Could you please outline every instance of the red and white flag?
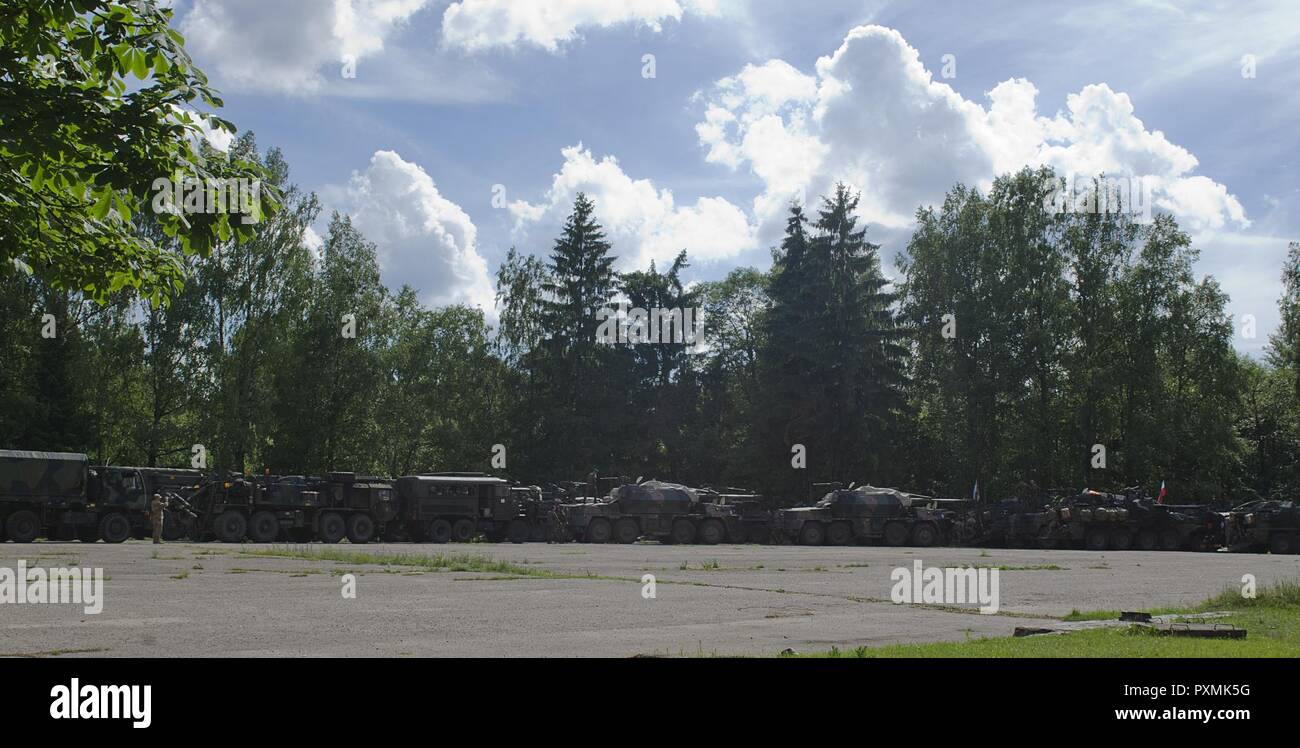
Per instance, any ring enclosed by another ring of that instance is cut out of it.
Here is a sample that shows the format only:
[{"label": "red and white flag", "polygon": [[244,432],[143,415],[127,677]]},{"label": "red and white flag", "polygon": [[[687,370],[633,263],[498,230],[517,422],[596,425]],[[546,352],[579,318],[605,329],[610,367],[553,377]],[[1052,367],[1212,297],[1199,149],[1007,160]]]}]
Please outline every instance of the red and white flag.
[{"label": "red and white flag", "polygon": [[1164,504],[1167,495],[1167,491],[1164,480],[1162,482],[1158,496],[1157,501],[1158,504]]}]

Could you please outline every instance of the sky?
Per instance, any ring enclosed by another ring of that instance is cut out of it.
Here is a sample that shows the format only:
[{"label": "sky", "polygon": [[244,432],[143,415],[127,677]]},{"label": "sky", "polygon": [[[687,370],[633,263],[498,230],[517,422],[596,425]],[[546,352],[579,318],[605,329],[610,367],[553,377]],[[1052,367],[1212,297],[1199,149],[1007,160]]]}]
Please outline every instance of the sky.
[{"label": "sky", "polygon": [[1201,253],[1196,273],[1214,276],[1230,296],[1238,350],[1259,356],[1278,320],[1281,269],[1289,241],[1300,239],[1300,188],[1294,176],[1300,151],[1300,3],[1289,1],[954,2],[659,0],[175,0],[176,24],[191,54],[226,100],[222,115],[286,155],[293,183],[318,194],[325,210],[307,241],[318,245],[332,211],[345,212],[378,248],[384,280],[393,289],[409,283],[428,304],[467,303],[493,313],[494,275],[509,248],[545,257],[579,190],[592,197],[623,271],[667,263],[683,248],[691,259],[688,280],[715,280],[738,266],[769,267],[792,198],[813,204],[839,180],[862,192],[859,213],[891,276],[920,206],[937,205],[957,181],[986,190],[998,174],[1046,163],[1064,174],[1140,177],[1156,211],[1173,213]]}]

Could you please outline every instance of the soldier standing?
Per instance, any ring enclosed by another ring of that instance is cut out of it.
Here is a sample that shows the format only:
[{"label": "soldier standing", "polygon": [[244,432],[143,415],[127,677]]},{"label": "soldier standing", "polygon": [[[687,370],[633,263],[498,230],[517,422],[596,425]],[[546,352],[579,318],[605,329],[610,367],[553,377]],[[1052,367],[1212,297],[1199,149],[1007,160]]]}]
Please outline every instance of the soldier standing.
[{"label": "soldier standing", "polygon": [[150,507],[150,515],[153,533],[153,543],[157,544],[161,543],[161,538],[164,521],[165,507],[165,502],[160,494],[156,493],[153,496]]}]

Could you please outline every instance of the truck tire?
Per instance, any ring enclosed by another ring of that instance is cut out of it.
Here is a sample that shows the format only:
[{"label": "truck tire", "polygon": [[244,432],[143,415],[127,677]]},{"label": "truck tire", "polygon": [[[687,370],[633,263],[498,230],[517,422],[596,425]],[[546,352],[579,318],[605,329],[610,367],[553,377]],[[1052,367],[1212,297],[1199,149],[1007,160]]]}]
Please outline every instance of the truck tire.
[{"label": "truck tire", "polygon": [[824,526],[820,522],[812,521],[805,521],[801,527],[798,536],[800,545],[821,545],[825,540],[826,533]]},{"label": "truck tire", "polygon": [[1135,546],[1138,550],[1147,551],[1151,551],[1156,550],[1159,546],[1159,537],[1155,530],[1148,528],[1143,528],[1137,533],[1135,541]]},{"label": "truck tire", "polygon": [[698,531],[698,539],[701,544],[710,545],[715,545],[725,539],[726,532],[725,527],[722,522],[713,518],[702,520],[699,526]]},{"label": "truck tire", "polygon": [[255,543],[267,543],[274,542],[279,533],[279,522],[273,514],[267,511],[260,511],[253,514],[248,524],[248,535],[250,540]]},{"label": "truck tire", "polygon": [[628,544],[635,543],[640,535],[640,529],[635,519],[625,517],[618,520],[614,526],[614,541],[621,544]]},{"label": "truck tire", "polygon": [[452,540],[456,542],[470,542],[476,534],[477,530],[474,521],[467,519],[459,519],[453,524],[452,533]]},{"label": "truck tire", "polygon": [[890,522],[885,525],[883,534],[886,545],[893,547],[899,547],[905,545],[909,538],[908,528],[902,522]]},{"label": "truck tire", "polygon": [[1268,539],[1267,546],[1270,553],[1277,555],[1291,554],[1294,550],[1292,540],[1286,532],[1272,532]]},{"label": "truck tire", "polygon": [[332,544],[340,542],[346,534],[346,524],[342,516],[335,512],[327,512],[320,517],[319,522],[319,536],[321,541],[325,543]]},{"label": "truck tire", "polygon": [[350,543],[357,544],[367,544],[373,539],[375,531],[375,524],[369,515],[362,513],[356,513],[348,518],[346,534]]},{"label": "truck tire", "polygon": [[926,548],[934,546],[938,539],[938,533],[936,528],[931,524],[927,522],[918,523],[918,524],[912,529],[911,538],[912,545],[917,547]]},{"label": "truck tire", "polygon": [[99,527],[99,534],[106,543],[122,543],[130,537],[132,529],[129,521],[124,515],[117,513],[111,513],[102,517]]},{"label": "truck tire", "polygon": [[1085,536],[1085,546],[1088,550],[1097,551],[1103,551],[1108,548],[1110,540],[1109,532],[1105,528],[1099,527],[1093,527],[1088,530]]},{"label": "truck tire", "polygon": [[696,526],[689,520],[679,518],[673,522],[670,531],[670,540],[675,544],[689,544],[694,542],[696,534]]},{"label": "truck tire", "polygon": [[[217,517],[213,524],[214,534],[219,542],[234,543],[242,542],[247,531],[247,519],[243,514],[235,510],[227,510]],[[106,540],[108,536],[104,535]]]},{"label": "truck tire", "polygon": [[837,522],[831,524],[826,532],[826,540],[830,545],[839,546],[847,545],[852,539],[853,534],[851,525],[845,522]]},{"label": "truck tire", "polygon": [[526,542],[530,539],[531,531],[528,522],[522,519],[514,519],[509,524],[507,534],[508,538],[512,543],[519,544]]},{"label": "truck tire", "polygon": [[5,532],[9,539],[17,543],[29,543],[35,540],[39,534],[40,528],[40,521],[36,514],[29,510],[21,510],[10,515],[5,523]]},{"label": "truck tire", "polygon": [[1132,533],[1128,528],[1114,528],[1110,533],[1109,540],[1110,546],[1113,550],[1120,551],[1127,551],[1132,547],[1134,538]]},{"label": "truck tire", "polygon": [[588,524],[584,534],[584,542],[601,544],[607,543],[611,540],[613,532],[610,522],[606,519],[599,517],[591,519]]},{"label": "truck tire", "polygon": [[426,532],[427,539],[434,543],[441,544],[449,542],[452,535],[452,524],[445,519],[435,519],[430,524]]},{"label": "truck tire", "polygon": [[1159,535],[1159,539],[1161,550],[1168,551],[1174,551],[1181,550],[1183,544],[1182,539],[1177,530],[1171,528],[1163,530]]}]

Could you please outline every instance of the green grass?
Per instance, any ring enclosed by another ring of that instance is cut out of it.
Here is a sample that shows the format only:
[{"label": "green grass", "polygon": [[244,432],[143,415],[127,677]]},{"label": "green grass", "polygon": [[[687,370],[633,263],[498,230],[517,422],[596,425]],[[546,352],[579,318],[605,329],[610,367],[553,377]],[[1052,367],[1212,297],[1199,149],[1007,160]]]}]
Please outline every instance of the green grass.
[{"label": "green grass", "polygon": [[[1227,612],[1228,616],[1212,618],[1210,622],[1235,625],[1248,631],[1247,638],[1241,640],[1189,638],[1161,635],[1141,626],[1120,626],[1049,635],[1023,637],[977,638],[964,641],[863,647],[845,651],[834,648],[826,652],[795,655],[803,657],[899,658],[1111,657],[1120,658],[1261,657],[1300,657],[1300,582],[1285,581],[1258,590],[1255,598],[1243,598],[1238,588],[1231,587],[1191,608],[1149,610],[1151,614]],[[1118,611],[1076,611],[1062,619],[1068,621],[1116,620]]]},{"label": "green grass", "polygon": [[565,574],[525,565],[502,561],[479,555],[463,553],[447,554],[440,553],[430,555],[415,553],[378,553],[329,547],[275,547],[241,551],[241,556],[293,558],[361,565],[372,565],[388,567],[408,567],[439,571],[464,572],[481,572],[512,577],[568,578],[587,578],[591,575]]}]

